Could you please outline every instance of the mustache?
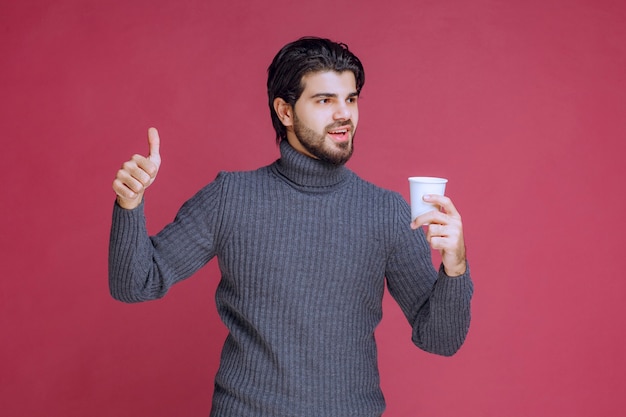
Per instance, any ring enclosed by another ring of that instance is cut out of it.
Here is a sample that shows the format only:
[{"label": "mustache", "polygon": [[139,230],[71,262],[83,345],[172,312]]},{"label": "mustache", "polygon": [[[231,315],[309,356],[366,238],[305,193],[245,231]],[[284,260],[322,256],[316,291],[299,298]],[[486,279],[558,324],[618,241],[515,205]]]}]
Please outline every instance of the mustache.
[{"label": "mustache", "polygon": [[354,125],[352,121],[350,120],[346,120],[348,121],[338,121],[326,126],[326,131],[330,131],[339,128],[348,126],[349,128],[350,126],[351,131],[354,132]]}]

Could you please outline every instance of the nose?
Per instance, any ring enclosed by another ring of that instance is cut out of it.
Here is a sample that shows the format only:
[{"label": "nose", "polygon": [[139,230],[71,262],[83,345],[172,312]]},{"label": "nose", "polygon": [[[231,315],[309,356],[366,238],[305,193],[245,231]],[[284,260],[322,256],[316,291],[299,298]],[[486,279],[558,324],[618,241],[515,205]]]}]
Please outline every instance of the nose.
[{"label": "nose", "polygon": [[347,120],[351,119],[352,115],[352,113],[348,103],[343,102],[339,102],[336,107],[333,116],[335,120]]}]

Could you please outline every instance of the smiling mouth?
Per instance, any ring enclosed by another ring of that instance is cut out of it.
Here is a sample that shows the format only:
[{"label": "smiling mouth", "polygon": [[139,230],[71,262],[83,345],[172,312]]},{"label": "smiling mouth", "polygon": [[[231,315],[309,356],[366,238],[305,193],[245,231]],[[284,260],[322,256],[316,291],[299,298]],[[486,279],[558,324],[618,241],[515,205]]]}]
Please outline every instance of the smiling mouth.
[{"label": "smiling mouth", "polygon": [[345,141],[349,139],[349,134],[351,130],[351,128],[346,126],[347,127],[343,127],[328,131],[328,135],[334,139],[336,141],[340,142]]}]

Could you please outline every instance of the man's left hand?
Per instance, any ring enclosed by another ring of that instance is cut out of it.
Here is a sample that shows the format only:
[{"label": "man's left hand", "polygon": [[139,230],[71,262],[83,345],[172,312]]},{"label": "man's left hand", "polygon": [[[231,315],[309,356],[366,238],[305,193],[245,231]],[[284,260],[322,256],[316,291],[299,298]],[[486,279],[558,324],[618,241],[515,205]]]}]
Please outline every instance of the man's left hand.
[{"label": "man's left hand", "polygon": [[437,205],[441,210],[433,210],[416,217],[411,224],[411,229],[416,229],[422,226],[426,226],[426,237],[432,249],[440,251],[446,275],[453,277],[463,275],[466,270],[466,254],[461,217],[459,213],[449,198],[445,196],[435,195],[425,195],[423,201]]}]

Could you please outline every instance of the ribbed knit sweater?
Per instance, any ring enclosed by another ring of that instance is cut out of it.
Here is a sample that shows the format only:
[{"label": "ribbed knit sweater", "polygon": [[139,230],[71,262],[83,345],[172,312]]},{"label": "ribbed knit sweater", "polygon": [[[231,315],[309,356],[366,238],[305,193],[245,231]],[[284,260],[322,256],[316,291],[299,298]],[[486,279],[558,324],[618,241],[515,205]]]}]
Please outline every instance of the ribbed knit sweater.
[{"label": "ribbed knit sweater", "polygon": [[470,301],[473,289],[469,273],[453,279],[432,267],[430,250],[422,230],[410,230],[410,207],[400,195],[368,183],[343,166],[335,166],[301,155],[284,141],[280,144],[281,158],[271,165],[249,172],[223,172],[182,206],[174,221],[153,237],[147,235],[143,205],[131,211],[114,206],[109,258],[109,280],[112,297],[128,303],[161,298],[172,285],[188,277],[216,256],[222,276],[215,295],[219,315],[229,330],[216,379],[211,417],[309,417],[380,416],[386,405],[380,388],[374,332],[382,317],[382,301],[385,284],[412,326],[412,342],[426,351],[444,355],[454,354],[464,341],[470,323]]}]

